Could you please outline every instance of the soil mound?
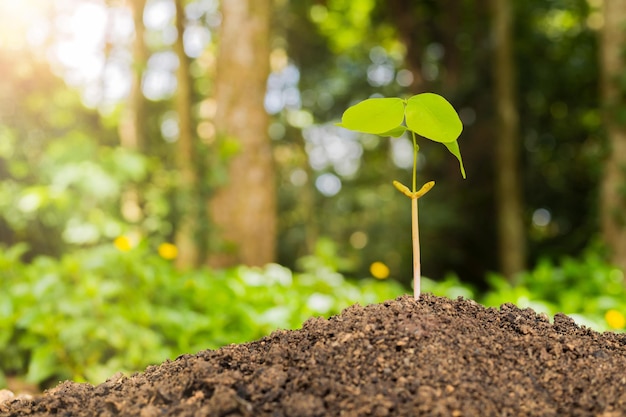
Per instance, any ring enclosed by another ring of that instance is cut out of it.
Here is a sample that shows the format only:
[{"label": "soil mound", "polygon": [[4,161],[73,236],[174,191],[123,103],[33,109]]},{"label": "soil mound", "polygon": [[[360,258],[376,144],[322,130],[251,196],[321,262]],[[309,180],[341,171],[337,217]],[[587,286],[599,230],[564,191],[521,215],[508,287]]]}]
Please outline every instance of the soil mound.
[{"label": "soil mound", "polygon": [[301,330],[276,332],[258,341],[180,357],[131,376],[118,375],[97,386],[65,382],[34,400],[9,400],[0,405],[0,416],[251,416],[296,417],[341,416],[575,416],[615,417],[626,416],[626,335],[596,332],[576,325],[568,316],[557,314],[551,324],[546,316],[507,303],[499,309],[485,308],[470,300],[451,300],[426,294],[417,302],[410,296],[366,307],[353,305],[331,319],[315,318],[306,321]]}]

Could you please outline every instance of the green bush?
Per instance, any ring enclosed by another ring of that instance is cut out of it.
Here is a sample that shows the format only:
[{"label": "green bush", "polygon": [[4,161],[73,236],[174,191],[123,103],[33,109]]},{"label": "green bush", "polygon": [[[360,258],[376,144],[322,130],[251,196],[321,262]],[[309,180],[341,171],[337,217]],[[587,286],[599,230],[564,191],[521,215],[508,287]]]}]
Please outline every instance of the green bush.
[{"label": "green bush", "polygon": [[533,270],[520,273],[512,283],[499,274],[490,274],[487,278],[490,287],[485,292],[479,292],[469,285],[462,283],[456,274],[448,274],[441,282],[422,277],[423,291],[450,298],[462,297],[474,299],[484,305],[498,307],[505,303],[513,303],[523,308],[529,307],[540,313],[544,313],[550,316],[560,312],[570,315],[579,325],[585,325],[598,331],[626,331],[626,288],[624,284],[624,273],[619,269],[609,264],[596,248],[589,248],[580,258],[566,257],[557,262],[546,259],[541,260]]},{"label": "green bush", "polygon": [[273,263],[262,268],[242,267],[218,271],[206,269],[179,272],[145,243],[127,251],[120,251],[112,245],[96,247],[66,255],[59,260],[40,256],[28,265],[20,261],[25,246],[17,246],[0,252],[0,375],[25,375],[28,381],[45,386],[66,379],[98,383],[118,371],[135,371],[179,355],[260,338],[277,328],[296,329],[310,316],[331,315],[356,302],[367,304],[393,298],[405,291],[397,284],[366,279],[355,282],[347,280],[322,259],[311,257],[302,263],[306,270],[296,273]]},{"label": "green bush", "polygon": [[531,271],[521,273],[512,285],[504,277],[493,274],[488,277],[491,288],[481,299],[482,303],[489,306],[496,306],[506,302],[512,302],[521,307],[529,307],[549,315],[561,312],[572,316],[576,322],[600,331],[609,330],[626,330],[624,315],[626,311],[626,290],[623,271],[607,263],[598,251],[590,249],[579,258],[565,257],[557,264],[544,259]]},{"label": "green bush", "polygon": [[458,297],[462,297],[468,299],[476,299],[475,290],[469,285],[461,283],[458,277],[454,274],[450,273],[441,281],[436,281],[422,276],[422,282],[423,292],[432,293],[436,295],[454,299]]},{"label": "green bush", "polygon": [[534,269],[519,274],[513,283],[499,274],[490,274],[487,278],[489,287],[484,293],[478,293],[468,285],[461,283],[456,275],[450,273],[442,282],[424,279],[424,291],[451,298],[461,296],[474,299],[485,306],[498,307],[505,303],[513,303],[522,308],[531,308],[539,313],[545,313],[550,317],[559,312],[569,315],[580,325],[584,325],[598,331],[626,331],[626,288],[624,284],[624,273],[619,269],[607,263],[598,250],[590,248],[580,258],[566,257],[556,263],[547,259],[541,260]]},{"label": "green bush", "polygon": [[[28,265],[20,260],[26,248],[20,245],[0,251],[0,388],[3,384],[3,375],[25,376],[28,381],[46,386],[65,379],[98,383],[119,371],[132,372],[183,354],[257,339],[278,328],[291,329],[299,327],[310,316],[329,316],[354,303],[368,304],[390,299],[408,291],[395,282],[370,279],[351,281],[336,271],[341,262],[331,250],[322,245],[316,255],[303,258],[299,263],[302,272],[295,273],[279,265],[270,264],[262,268],[238,267],[226,270],[203,269],[180,272],[168,261],[158,256],[153,248],[145,243],[136,247],[119,250],[113,245],[95,247],[66,255],[59,260],[40,256]],[[461,296],[474,299],[487,306],[497,306],[509,302],[551,315],[560,312],[573,316],[577,322],[599,330],[625,330],[626,292],[621,271],[609,265],[595,252],[589,251],[580,259],[566,258],[557,264],[544,259],[534,270],[520,274],[513,285],[495,273],[489,277],[490,289],[481,295],[451,274],[439,282],[423,278],[423,291],[451,298]]]}]

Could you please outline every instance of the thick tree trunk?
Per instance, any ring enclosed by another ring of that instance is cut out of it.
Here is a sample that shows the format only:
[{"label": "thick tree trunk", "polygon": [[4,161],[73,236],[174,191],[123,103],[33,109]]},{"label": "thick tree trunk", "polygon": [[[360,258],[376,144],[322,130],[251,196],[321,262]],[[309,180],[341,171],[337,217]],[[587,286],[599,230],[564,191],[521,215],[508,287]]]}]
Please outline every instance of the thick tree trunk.
[{"label": "thick tree trunk", "polygon": [[601,222],[602,236],[610,251],[612,263],[626,271],[626,194],[625,190],[626,184],[626,125],[623,120],[619,120],[620,107],[626,106],[623,89],[619,79],[625,70],[624,59],[626,12],[626,6],[622,0],[605,0],[603,4],[604,10],[604,26],[602,34],[601,70],[602,74],[602,98],[604,109],[605,123],[610,151],[605,167],[601,190]]},{"label": "thick tree trunk", "polygon": [[[130,0],[130,5],[134,20],[135,36],[133,43],[133,68],[130,93],[120,121],[119,128],[120,143],[122,147],[135,151],[143,151],[146,139],[145,125],[146,109],[146,100],[142,92],[142,79],[148,56],[148,51],[144,38],[145,28],[143,22],[143,16],[146,0]],[[141,192],[135,187],[129,187],[122,193],[121,209],[122,215],[128,222],[139,222],[143,216],[141,205]]]},{"label": "thick tree trunk", "polygon": [[219,229],[220,235],[226,243],[222,252],[211,254],[210,263],[215,266],[226,266],[241,263],[252,265],[260,265],[275,260],[276,220],[275,179],[270,140],[267,133],[268,117],[264,109],[264,99],[269,68],[269,37],[271,0],[229,0],[222,2],[222,23],[220,37],[220,48],[217,60],[216,93],[217,109],[215,121],[219,141],[237,141],[239,150],[229,161],[229,182],[217,191],[210,203],[210,210],[213,224]]},{"label": "thick tree trunk", "polygon": [[497,110],[498,125],[495,137],[496,141],[496,187],[499,247],[499,256],[502,272],[510,281],[519,272],[525,269],[526,255],[526,243],[522,213],[521,187],[519,153],[520,148],[518,112],[516,102],[516,90],[512,38],[512,13],[510,0],[492,0],[494,53],[495,57],[494,73],[495,89],[495,102]]},{"label": "thick tree trunk", "polygon": [[194,121],[192,109],[193,102],[190,69],[190,61],[184,50],[183,36],[185,28],[185,20],[183,0],[175,0],[176,14],[176,26],[178,37],[174,45],[179,62],[177,74],[177,90],[175,103],[179,121],[179,133],[176,160],[179,175],[178,188],[178,200],[179,214],[175,240],[178,248],[178,256],[176,262],[179,268],[195,267],[199,260],[198,242],[195,235],[197,229],[198,211],[193,208],[197,206],[198,197],[196,166],[194,156]]}]

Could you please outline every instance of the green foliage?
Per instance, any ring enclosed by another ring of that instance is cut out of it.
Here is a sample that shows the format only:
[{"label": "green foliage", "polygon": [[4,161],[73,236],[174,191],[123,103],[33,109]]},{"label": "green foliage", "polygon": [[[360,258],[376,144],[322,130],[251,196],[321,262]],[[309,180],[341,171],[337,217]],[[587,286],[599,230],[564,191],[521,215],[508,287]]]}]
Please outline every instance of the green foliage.
[{"label": "green foliage", "polygon": [[28,54],[3,50],[0,54],[0,65],[7,70],[0,82],[0,92],[5,103],[11,103],[0,114],[0,244],[11,245],[20,242],[28,242],[29,257],[38,254],[58,256],[73,245],[90,245],[110,239],[122,233],[127,226],[120,212],[120,198],[129,187],[146,184],[146,214],[144,222],[152,225],[151,230],[163,230],[163,213],[151,209],[162,203],[164,188],[156,179],[161,162],[138,152],[120,148],[115,128],[104,126],[97,112],[84,107],[77,92],[69,89],[63,81],[53,75],[47,65]]},{"label": "green foliage", "polygon": [[[377,0],[332,0],[322,3],[314,2],[309,11],[310,19],[318,25],[321,32],[328,37],[329,45],[335,53],[353,53],[356,48],[362,47],[364,39],[373,37],[380,40],[389,38],[390,28],[386,27],[374,28],[372,24],[372,16],[376,7]],[[305,6],[309,2],[300,2]]]},{"label": "green foliage", "polygon": [[[149,159],[138,153],[118,147],[101,146],[88,137],[77,131],[62,138],[44,145],[37,161],[38,170],[29,170],[29,177],[19,180],[15,176],[0,181],[0,217],[15,236],[23,237],[23,241],[43,240],[48,239],[47,245],[57,250],[45,250],[40,243],[35,251],[58,255],[58,250],[68,245],[94,244],[119,235],[123,230],[125,222],[119,212],[120,197],[126,188],[147,178],[149,169],[154,168]],[[13,163],[28,163],[17,156],[13,156]],[[36,232],[38,225],[43,231]],[[152,222],[159,220],[153,217]]]},{"label": "green foliage", "polygon": [[371,303],[395,297],[403,292],[399,285],[367,279],[354,283],[335,271],[332,258],[309,257],[301,264],[305,269],[298,274],[274,263],[261,268],[240,267],[221,271],[205,269],[178,273],[170,262],[158,257],[150,246],[145,243],[126,252],[119,251],[113,245],[101,246],[68,254],[58,261],[47,257],[38,257],[29,265],[19,259],[26,249],[22,244],[0,252],[0,374],[25,375],[28,381],[45,385],[63,379],[98,382],[118,371],[136,371],[178,355],[256,339],[278,328],[297,328],[310,316],[335,314],[354,302]]},{"label": "green foliage", "polygon": [[426,277],[422,277],[422,289],[424,293],[432,293],[436,295],[451,298],[449,299],[454,299],[458,297],[463,297],[469,299],[474,299],[476,296],[476,291],[469,285],[461,282],[456,274],[448,274],[442,281],[436,281]]},{"label": "green foliage", "polygon": [[[63,379],[85,380],[96,383],[119,371],[132,372],[181,354],[257,339],[277,328],[297,329],[310,316],[329,316],[356,302],[367,304],[393,298],[405,292],[398,284],[370,279],[351,281],[336,271],[346,266],[331,241],[320,240],[315,255],[302,258],[299,263],[302,272],[296,273],[273,263],[262,268],[241,267],[220,271],[205,269],[178,273],[169,262],[157,256],[154,249],[144,243],[126,252],[119,251],[112,245],[95,247],[65,256],[60,260],[40,256],[28,265],[20,260],[26,249],[22,244],[0,251],[0,383],[4,375],[25,375],[28,381],[48,385]],[[461,296],[475,299],[483,305],[496,307],[508,301],[550,315],[561,312],[571,315],[577,322],[599,330],[626,330],[626,325],[620,323],[626,310],[626,292],[621,271],[605,263],[602,257],[589,250],[582,259],[565,258],[557,264],[544,260],[533,270],[522,274],[514,285],[497,275],[489,276],[490,287],[483,295],[450,274],[442,282],[423,278],[423,291],[451,298]]]},{"label": "green foliage", "polygon": [[624,284],[624,273],[619,269],[609,264],[594,250],[587,250],[581,259],[566,257],[556,263],[547,259],[541,260],[534,269],[519,274],[515,282],[511,283],[503,276],[491,273],[487,278],[489,288],[483,293],[478,293],[470,286],[460,282],[456,275],[450,274],[442,281],[435,281],[424,279],[424,291],[452,298],[459,296],[472,298],[486,306],[498,307],[505,303],[513,303],[522,308],[531,308],[536,311],[551,316],[557,313],[569,314],[579,325],[585,325],[599,331],[611,330],[626,331],[626,288]]},{"label": "green foliage", "polygon": [[[546,259],[540,261],[535,269],[520,274],[515,283],[508,283],[504,277],[497,275],[489,275],[488,280],[492,289],[481,300],[486,305],[498,305],[505,302],[511,302],[523,307],[529,307],[551,315],[560,312],[571,315],[580,323],[599,330],[607,330],[612,328],[606,317],[608,311],[613,310],[626,313],[626,288],[624,284],[624,273],[619,269],[606,263],[604,259],[594,251],[588,250],[579,258],[565,257],[557,265]],[[626,330],[623,325],[615,327],[621,330]]]},{"label": "green foliage", "polygon": [[[434,141],[443,143],[450,152],[459,160],[461,172],[464,178],[466,176],[457,140],[463,129],[462,123],[456,111],[448,101],[439,95],[431,93],[422,93],[405,100],[398,98],[373,98],[362,101],[352,106],[345,111],[339,126],[355,131],[386,136],[399,137],[407,130]],[[406,126],[401,125],[405,122]]]}]

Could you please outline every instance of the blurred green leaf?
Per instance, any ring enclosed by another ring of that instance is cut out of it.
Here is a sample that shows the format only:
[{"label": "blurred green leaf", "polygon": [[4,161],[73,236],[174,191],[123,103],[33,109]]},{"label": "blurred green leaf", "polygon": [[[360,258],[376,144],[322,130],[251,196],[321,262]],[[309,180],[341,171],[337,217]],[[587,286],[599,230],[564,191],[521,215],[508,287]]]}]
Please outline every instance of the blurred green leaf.
[{"label": "blurred green leaf", "polygon": [[42,344],[34,349],[29,362],[28,371],[26,375],[26,380],[32,383],[37,383],[45,380],[55,374],[57,363],[58,365],[57,353],[52,345],[46,344]]},{"label": "blurred green leaf", "polygon": [[329,241],[319,245],[319,252],[325,259],[309,258],[310,271],[294,272],[280,265],[270,264],[263,267],[241,267],[216,271],[204,268],[182,272],[176,270],[171,262],[160,258],[155,248],[143,242],[128,252],[121,252],[112,244],[74,252],[58,259],[40,257],[27,264],[18,259],[24,248],[18,247],[0,251],[2,322],[12,332],[3,332],[0,342],[0,370],[29,376],[29,381],[37,383],[68,378],[96,383],[118,371],[136,371],[182,354],[260,338],[278,328],[297,328],[312,315],[331,315],[356,302],[365,304],[393,298],[405,292],[397,283],[370,280],[354,281],[347,279],[331,267],[339,264],[333,243]]}]

